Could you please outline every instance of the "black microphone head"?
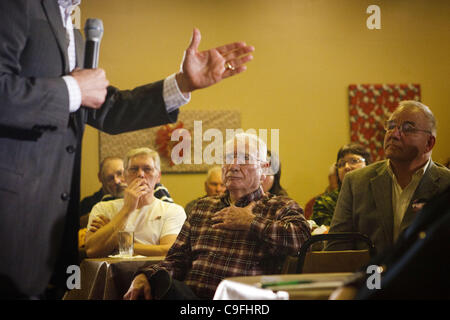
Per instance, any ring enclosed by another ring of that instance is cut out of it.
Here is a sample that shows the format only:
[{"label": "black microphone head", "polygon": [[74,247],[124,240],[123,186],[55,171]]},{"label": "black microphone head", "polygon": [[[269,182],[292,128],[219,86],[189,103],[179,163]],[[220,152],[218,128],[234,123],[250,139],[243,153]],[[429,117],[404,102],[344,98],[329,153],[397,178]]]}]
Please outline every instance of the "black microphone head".
[{"label": "black microphone head", "polygon": [[94,18],[90,18],[86,20],[85,27],[85,36],[87,41],[100,41],[102,37],[103,33],[103,25],[102,20]]}]

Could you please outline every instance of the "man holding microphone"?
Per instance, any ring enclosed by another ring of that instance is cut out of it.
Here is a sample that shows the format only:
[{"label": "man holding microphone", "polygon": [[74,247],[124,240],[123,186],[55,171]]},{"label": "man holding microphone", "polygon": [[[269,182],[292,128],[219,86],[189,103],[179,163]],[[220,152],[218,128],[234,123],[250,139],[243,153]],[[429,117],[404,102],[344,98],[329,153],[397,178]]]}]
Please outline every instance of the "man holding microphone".
[{"label": "man holding microphone", "polygon": [[77,240],[81,141],[86,123],[100,130],[112,134],[141,129],[176,121],[179,107],[188,102],[192,91],[210,86],[226,78],[244,71],[254,48],[238,42],[205,51],[199,52],[200,32],[195,28],[190,45],[185,53],[180,71],[163,80],[141,86],[129,91],[122,91],[110,85],[103,69],[77,69],[83,65],[84,42],[79,31],[73,29],[69,13],[80,0],[1,0],[0,5],[0,172],[1,179],[0,196],[0,298],[41,298],[49,282],[62,289],[65,285],[67,265],[77,264]]}]

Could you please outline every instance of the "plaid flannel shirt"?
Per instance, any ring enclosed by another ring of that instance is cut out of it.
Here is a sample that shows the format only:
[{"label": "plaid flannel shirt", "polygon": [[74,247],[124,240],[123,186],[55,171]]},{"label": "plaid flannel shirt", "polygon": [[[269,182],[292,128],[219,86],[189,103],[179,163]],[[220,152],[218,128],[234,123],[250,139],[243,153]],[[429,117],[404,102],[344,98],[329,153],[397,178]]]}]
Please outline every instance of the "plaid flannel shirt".
[{"label": "plaid flannel shirt", "polygon": [[166,269],[176,279],[184,282],[201,298],[212,298],[220,281],[227,277],[240,276],[249,276],[278,273],[278,268],[286,255],[296,254],[302,245],[310,236],[310,228],[303,215],[303,211],[295,201],[285,196],[277,196],[270,194],[263,194],[262,189],[258,190],[238,200],[235,205],[243,208],[253,201],[257,202],[252,211],[256,216],[252,223],[249,231],[218,229],[212,228],[211,218],[213,214],[230,205],[228,192],[221,196],[207,197],[199,200],[194,207],[164,261],[141,270],[149,279],[157,270]]}]

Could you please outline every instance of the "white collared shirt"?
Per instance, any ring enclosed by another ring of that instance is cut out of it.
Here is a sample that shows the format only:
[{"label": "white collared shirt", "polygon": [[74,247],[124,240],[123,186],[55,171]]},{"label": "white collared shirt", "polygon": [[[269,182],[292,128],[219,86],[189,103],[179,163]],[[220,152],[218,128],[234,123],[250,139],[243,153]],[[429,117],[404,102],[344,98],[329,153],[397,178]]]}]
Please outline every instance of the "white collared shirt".
[{"label": "white collared shirt", "polygon": [[398,182],[396,177],[392,170],[391,165],[388,159],[388,172],[392,179],[392,205],[394,217],[393,236],[394,242],[396,241],[400,233],[400,227],[405,213],[410,203],[414,193],[420,182],[422,177],[429,166],[431,161],[431,156],[427,163],[416,171],[413,175],[411,181],[403,190]]},{"label": "white collared shirt", "polygon": [[[191,96],[190,92],[186,98],[181,92],[176,81],[175,73],[164,79],[163,88],[163,97],[168,113],[172,112],[190,101]],[[71,10],[67,10],[60,6],[59,5],[62,20],[68,36],[69,42],[68,50],[69,66],[70,73],[76,67],[76,55],[74,33],[71,15],[70,14]],[[72,76],[67,75],[62,77],[66,84],[69,94],[69,108],[70,112],[76,112],[80,107],[82,98],[80,89],[78,83]],[[74,0],[74,4],[79,4],[79,1]]]}]

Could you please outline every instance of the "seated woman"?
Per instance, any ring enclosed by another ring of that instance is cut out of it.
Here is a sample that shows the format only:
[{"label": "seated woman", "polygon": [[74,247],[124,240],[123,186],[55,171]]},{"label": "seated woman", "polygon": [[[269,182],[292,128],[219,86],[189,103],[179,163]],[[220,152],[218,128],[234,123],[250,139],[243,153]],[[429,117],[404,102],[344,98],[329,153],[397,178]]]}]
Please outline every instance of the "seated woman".
[{"label": "seated woman", "polygon": [[279,158],[276,154],[272,154],[269,149],[267,152],[267,158],[270,162],[271,166],[270,167],[270,171],[266,176],[265,180],[262,182],[262,186],[265,193],[270,193],[275,195],[279,195],[288,196],[287,191],[282,187],[280,183],[281,175],[281,164]]},{"label": "seated woman", "polygon": [[313,206],[313,212],[311,218],[319,226],[324,225],[329,226],[333,215],[342,182],[346,173],[366,166],[370,164],[371,160],[369,152],[361,145],[356,143],[351,143],[345,145],[339,149],[337,156],[336,167],[336,174],[338,178],[338,188],[329,192],[327,192],[317,197]]}]

